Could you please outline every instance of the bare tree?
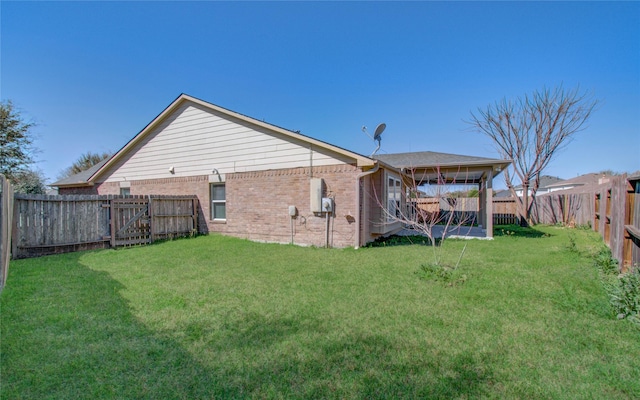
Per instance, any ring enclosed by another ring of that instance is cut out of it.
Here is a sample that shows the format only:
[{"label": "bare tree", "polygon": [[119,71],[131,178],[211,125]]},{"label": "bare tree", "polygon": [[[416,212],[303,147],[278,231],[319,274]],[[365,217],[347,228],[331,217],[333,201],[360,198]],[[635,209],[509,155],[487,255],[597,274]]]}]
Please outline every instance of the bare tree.
[{"label": "bare tree", "polygon": [[[475,219],[476,212],[470,210],[466,200],[472,200],[476,205],[477,200],[457,196],[452,196],[451,185],[468,185],[468,180],[459,170],[454,174],[447,177],[442,173],[439,167],[435,167],[427,171],[423,170],[418,171],[414,168],[405,168],[402,183],[404,190],[400,193],[400,197],[390,198],[388,194],[386,198],[375,191],[375,184],[373,191],[376,201],[383,211],[383,217],[388,223],[399,222],[405,227],[428,239],[433,254],[432,265],[443,266],[441,246],[446,237],[452,234],[465,235],[470,231]],[[453,268],[457,267],[464,253],[464,248]]]},{"label": "bare tree", "polygon": [[[508,169],[504,171],[505,182],[512,196],[516,198],[521,224],[526,225],[530,221],[531,211],[540,182],[540,174],[550,163],[555,153],[567,145],[576,133],[583,130],[597,103],[588,92],[581,92],[579,88],[566,90],[561,86],[554,90],[544,89],[514,100],[503,100],[487,107],[486,109],[478,109],[478,114],[471,113],[470,123],[474,129],[492,139],[501,156],[513,161],[512,167]],[[520,199],[516,194],[510,172],[511,168],[521,183],[523,194]]]}]

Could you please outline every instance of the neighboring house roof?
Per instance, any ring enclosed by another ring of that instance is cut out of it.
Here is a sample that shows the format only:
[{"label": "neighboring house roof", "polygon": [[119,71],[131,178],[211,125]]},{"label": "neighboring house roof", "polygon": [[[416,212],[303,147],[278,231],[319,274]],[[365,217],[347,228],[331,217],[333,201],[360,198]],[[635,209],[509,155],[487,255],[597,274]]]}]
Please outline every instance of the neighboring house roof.
[{"label": "neighboring house roof", "polygon": [[[601,184],[608,182],[611,176],[595,173],[589,173],[573,178],[564,180],[559,178],[546,175],[541,176],[540,185],[537,192],[537,196],[542,196],[552,194],[579,193],[592,191]],[[517,191],[522,191],[522,185],[519,185],[513,188]]]},{"label": "neighboring house roof", "polygon": [[468,183],[478,183],[489,170],[493,171],[494,177],[509,166],[511,162],[510,160],[495,159],[491,158],[461,155],[455,154],[426,151],[422,152],[418,152],[387,154],[378,154],[373,157],[398,169],[412,169],[415,175],[421,176],[415,179],[425,183],[439,181],[442,177],[446,181],[451,183],[452,181]]},{"label": "neighboring house roof", "polygon": [[[542,175],[540,178],[540,184],[538,190],[539,191],[546,188],[551,187],[549,186],[557,183],[565,181],[564,180],[558,177],[551,176],[547,175]],[[522,190],[522,185],[514,186],[514,190],[519,191],[517,190]]]},{"label": "neighboring house roof", "polygon": [[562,188],[570,186],[574,187],[579,186],[594,184],[599,184],[602,179],[608,179],[609,177],[605,175],[596,173],[589,173],[573,178],[565,180],[555,183],[547,185],[548,188]]},{"label": "neighboring house roof", "polygon": [[508,190],[497,190],[494,194],[493,198],[508,198],[512,197],[510,191]]},{"label": "neighboring house roof", "polygon": [[103,160],[86,170],[81,172],[62,179],[55,182],[48,186],[62,187],[86,186],[89,179],[92,175],[106,164],[109,160],[109,158]]},{"label": "neighboring house roof", "polygon": [[544,195],[550,195],[584,193],[591,193],[598,190],[598,187],[602,184],[608,183],[611,177],[612,176],[595,173],[589,173],[557,183],[548,187],[550,189],[548,193],[544,193]]}]

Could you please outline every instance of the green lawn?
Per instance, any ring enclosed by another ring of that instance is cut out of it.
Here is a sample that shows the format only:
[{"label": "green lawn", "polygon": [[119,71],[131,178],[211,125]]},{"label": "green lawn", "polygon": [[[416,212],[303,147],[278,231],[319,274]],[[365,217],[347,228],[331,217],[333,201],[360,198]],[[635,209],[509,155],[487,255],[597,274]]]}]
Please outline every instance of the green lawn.
[{"label": "green lawn", "polygon": [[430,248],[419,245],[348,249],[322,249],[257,243],[215,235],[167,242],[144,247],[76,253],[11,262],[8,283],[1,296],[1,359],[0,394],[3,399],[144,398],[489,398],[640,398],[640,331],[628,321],[614,319],[591,257],[602,245],[595,232],[543,227],[527,237],[506,232],[492,241],[446,241],[442,248],[445,258],[455,262],[466,242],[468,246],[458,272],[467,279],[455,285],[425,279],[417,271],[431,257]]}]

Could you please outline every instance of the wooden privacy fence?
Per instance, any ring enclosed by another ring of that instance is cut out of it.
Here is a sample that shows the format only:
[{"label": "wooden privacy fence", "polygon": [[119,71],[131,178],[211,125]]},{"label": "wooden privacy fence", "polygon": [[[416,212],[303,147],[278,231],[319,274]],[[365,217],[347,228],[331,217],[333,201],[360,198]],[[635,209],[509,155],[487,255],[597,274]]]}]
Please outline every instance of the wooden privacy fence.
[{"label": "wooden privacy fence", "polygon": [[618,260],[621,271],[627,270],[632,266],[640,264],[640,176],[630,177],[623,175],[610,177],[607,182],[589,187],[577,188],[572,192],[553,193],[537,196],[532,211],[532,218],[534,223],[547,224],[554,224],[561,223],[568,226],[585,225],[591,225],[594,230],[600,233],[605,243],[610,247],[613,257]]},{"label": "wooden privacy fence", "polygon": [[[479,210],[479,198],[470,198],[419,198],[414,200],[418,203],[418,207],[428,212],[452,212],[456,213],[455,219],[472,223],[476,223]],[[500,225],[515,224],[519,222],[516,213],[516,204],[514,198],[493,198],[493,225]]]},{"label": "wooden privacy fence", "polygon": [[555,194],[537,195],[531,210],[531,215],[532,221],[536,224],[563,224],[569,226],[592,225],[594,214],[594,204],[591,193]]},{"label": "wooden privacy fence", "polygon": [[[560,194],[538,195],[532,207],[532,218],[534,223],[541,224],[593,225],[594,204],[591,193],[575,193],[573,194]],[[452,212],[463,215],[465,220],[476,222],[479,209],[478,198],[458,198],[454,199],[446,198],[420,198],[415,200],[420,208],[430,212]],[[493,198],[493,225],[519,224],[518,220],[516,198]]]},{"label": "wooden privacy fence", "polygon": [[493,225],[501,225],[516,224],[520,222],[517,215],[517,206],[514,198],[493,198]]},{"label": "wooden privacy fence", "polygon": [[123,196],[101,195],[73,195],[57,196],[16,194],[13,219],[12,252],[13,258],[22,258],[81,250],[151,243],[156,240],[190,235],[197,232],[198,200],[196,196]]},{"label": "wooden privacy fence", "polygon": [[640,266],[640,176],[631,177],[623,176],[614,177],[607,183],[599,186],[593,195],[594,209],[594,230],[599,232],[606,244],[610,247],[613,257],[618,260],[622,271],[628,270],[632,266]]},{"label": "wooden privacy fence", "polygon": [[7,279],[8,270],[11,253],[11,239],[13,200],[13,190],[9,181],[0,173],[0,291],[4,286]]}]

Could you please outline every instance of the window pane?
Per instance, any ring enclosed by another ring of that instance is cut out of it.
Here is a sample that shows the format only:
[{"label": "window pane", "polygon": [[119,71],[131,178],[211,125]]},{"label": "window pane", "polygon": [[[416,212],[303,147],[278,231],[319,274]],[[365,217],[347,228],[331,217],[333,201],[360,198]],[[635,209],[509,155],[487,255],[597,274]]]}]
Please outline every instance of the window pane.
[{"label": "window pane", "polygon": [[212,188],[212,200],[225,200],[225,185],[213,185]]},{"label": "window pane", "polygon": [[213,214],[214,219],[226,219],[226,204],[224,203],[214,203],[213,206],[213,210],[214,216]]}]

